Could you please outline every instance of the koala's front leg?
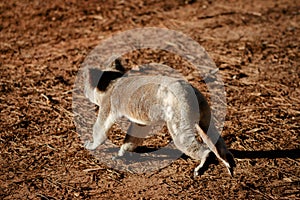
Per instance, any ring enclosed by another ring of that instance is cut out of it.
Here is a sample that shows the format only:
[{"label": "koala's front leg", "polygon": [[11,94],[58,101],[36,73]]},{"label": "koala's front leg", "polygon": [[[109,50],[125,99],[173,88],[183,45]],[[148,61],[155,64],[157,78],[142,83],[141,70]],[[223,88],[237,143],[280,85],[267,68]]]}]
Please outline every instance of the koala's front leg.
[{"label": "koala's front leg", "polygon": [[129,128],[125,138],[124,143],[121,147],[118,153],[118,157],[120,157],[124,155],[126,151],[132,152],[133,151],[140,145],[141,145],[145,137],[150,133],[151,129],[151,127],[149,126],[140,125],[132,122]]},{"label": "koala's front leg", "polygon": [[84,146],[89,150],[93,150],[95,149],[107,139],[107,133],[110,128],[113,124],[115,120],[116,119],[112,116],[114,115],[110,115],[106,118],[107,117],[103,117],[103,115],[100,111],[97,119],[93,127],[93,142],[89,141],[86,141]]}]

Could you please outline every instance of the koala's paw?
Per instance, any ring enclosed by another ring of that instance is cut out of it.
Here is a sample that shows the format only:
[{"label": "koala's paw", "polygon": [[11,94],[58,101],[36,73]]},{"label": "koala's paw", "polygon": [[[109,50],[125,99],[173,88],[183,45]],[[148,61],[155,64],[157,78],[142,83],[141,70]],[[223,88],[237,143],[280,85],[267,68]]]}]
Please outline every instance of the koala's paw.
[{"label": "koala's paw", "polygon": [[194,178],[196,178],[198,176],[202,175],[204,172],[204,166],[203,168],[204,164],[205,163],[201,163],[201,164],[197,166],[194,170]]},{"label": "koala's paw", "polygon": [[227,154],[226,152],[225,158],[226,159],[222,160],[224,164],[225,164],[230,175],[233,177],[234,173],[234,169],[236,166],[236,164],[233,156],[229,151]]},{"label": "koala's paw", "polygon": [[112,157],[112,160],[117,160],[119,158],[124,156],[126,152],[124,149],[123,147],[122,149],[123,145],[122,145],[120,149],[116,155]]},{"label": "koala's paw", "polygon": [[96,149],[98,145],[90,141],[86,141],[84,145],[85,148],[89,150],[95,150]]},{"label": "koala's paw", "polygon": [[206,164],[206,162],[210,152],[210,150],[205,151],[202,155],[202,156],[200,160],[200,164],[194,169],[194,178],[198,176],[203,174],[205,170],[207,162]]}]

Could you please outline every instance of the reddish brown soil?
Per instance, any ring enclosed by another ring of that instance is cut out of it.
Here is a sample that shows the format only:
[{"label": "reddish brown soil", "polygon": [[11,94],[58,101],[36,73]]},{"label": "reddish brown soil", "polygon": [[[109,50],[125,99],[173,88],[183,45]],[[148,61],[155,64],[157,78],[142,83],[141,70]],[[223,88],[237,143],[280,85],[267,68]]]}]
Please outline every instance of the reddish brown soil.
[{"label": "reddish brown soil", "polygon": [[[155,0],[144,3],[132,0],[117,2],[71,0],[65,1],[11,0],[0,2],[0,36],[1,40],[0,47],[1,55],[0,120],[0,199],[7,199],[248,199],[300,199],[300,140],[299,136],[300,104],[300,0],[234,1],[217,0],[213,1],[169,1],[165,3]],[[139,175],[110,169],[104,164],[97,161],[91,153],[83,148],[73,123],[72,102],[72,88],[80,65],[89,52],[104,39],[115,33],[134,28],[146,26],[163,27],[183,32],[199,42],[209,53],[220,69],[227,92],[227,115],[223,135],[226,142],[236,158],[237,166],[234,178],[228,176],[223,165],[213,162],[201,177],[193,178],[192,170],[198,163],[190,158],[180,158],[168,166],[150,175]]]}]

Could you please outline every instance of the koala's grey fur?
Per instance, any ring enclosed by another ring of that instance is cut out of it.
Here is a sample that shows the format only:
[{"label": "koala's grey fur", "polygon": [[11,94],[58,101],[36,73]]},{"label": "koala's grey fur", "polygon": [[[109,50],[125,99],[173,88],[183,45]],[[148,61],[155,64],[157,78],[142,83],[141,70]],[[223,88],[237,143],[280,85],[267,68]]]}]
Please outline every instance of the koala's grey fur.
[{"label": "koala's grey fur", "polygon": [[[127,134],[123,145],[122,145],[118,154],[120,156],[124,155],[125,151],[133,151],[138,146],[142,144],[142,141],[145,136],[144,126],[150,125],[159,122],[165,122],[170,133],[177,148],[190,157],[200,161],[200,165],[195,168],[195,175],[198,175],[198,171],[202,168],[208,155],[211,151],[225,164],[231,175],[235,166],[234,158],[227,148],[224,141],[220,135],[212,122],[210,108],[205,98],[198,90],[191,86],[188,82],[167,76],[151,75],[124,76],[125,70],[118,59],[116,60],[114,69],[103,71],[93,68],[87,68],[84,73],[85,77],[85,95],[92,102],[96,104],[100,107],[97,120],[93,128],[93,142],[86,142],[85,147],[91,150],[95,149],[105,141],[107,132],[117,119],[124,116],[132,122]],[[195,133],[195,128],[205,143],[202,144],[197,141]]]}]

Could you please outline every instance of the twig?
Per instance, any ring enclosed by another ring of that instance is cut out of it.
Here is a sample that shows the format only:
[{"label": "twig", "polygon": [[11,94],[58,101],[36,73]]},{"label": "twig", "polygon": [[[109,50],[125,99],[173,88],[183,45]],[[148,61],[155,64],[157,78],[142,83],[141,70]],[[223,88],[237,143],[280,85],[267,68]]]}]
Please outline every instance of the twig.
[{"label": "twig", "polygon": [[106,168],[99,167],[97,168],[85,169],[82,171],[86,172],[95,171],[104,169]]},{"label": "twig", "polygon": [[41,94],[41,96],[45,98],[48,104],[50,101],[50,100],[45,94]]},{"label": "twig", "polygon": [[[38,193],[36,195],[40,197],[44,198],[48,200],[51,200],[46,196],[42,194]],[[51,199],[56,199],[53,197],[51,197]]]},{"label": "twig", "polygon": [[258,193],[259,194],[260,194],[266,198],[272,199],[276,199],[275,198],[267,194],[265,194],[261,192],[258,190],[248,187],[248,188],[254,192]]}]

